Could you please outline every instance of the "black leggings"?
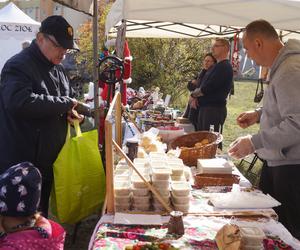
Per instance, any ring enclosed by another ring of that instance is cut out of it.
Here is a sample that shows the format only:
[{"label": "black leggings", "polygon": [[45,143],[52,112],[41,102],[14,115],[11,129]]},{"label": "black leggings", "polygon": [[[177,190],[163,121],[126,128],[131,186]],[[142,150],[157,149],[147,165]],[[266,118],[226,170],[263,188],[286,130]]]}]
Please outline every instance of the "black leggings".
[{"label": "black leggings", "polygon": [[39,208],[39,210],[45,218],[48,218],[49,200],[51,192],[53,181],[53,169],[49,167],[47,172],[45,174],[45,171],[41,170],[42,178],[41,197]]},{"label": "black leggings", "polygon": [[280,202],[282,205],[274,208],[279,217],[279,221],[287,228],[294,237],[300,240],[300,165],[287,165],[272,167],[267,166],[267,164],[263,165],[259,186],[262,191],[269,194]]}]

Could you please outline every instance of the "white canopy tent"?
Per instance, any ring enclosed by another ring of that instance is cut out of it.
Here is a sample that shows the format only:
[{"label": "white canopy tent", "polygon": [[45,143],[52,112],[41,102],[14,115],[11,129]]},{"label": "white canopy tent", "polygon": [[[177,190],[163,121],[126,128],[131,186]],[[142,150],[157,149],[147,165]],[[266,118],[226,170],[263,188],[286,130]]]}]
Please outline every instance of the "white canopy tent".
[{"label": "white canopy tent", "polygon": [[122,20],[126,21],[126,37],[196,37],[224,35],[231,35],[255,19],[265,19],[272,23],[277,29],[284,30],[283,36],[299,30],[300,16],[300,0],[294,0],[209,0],[163,0],[116,0],[109,13],[106,20],[106,35],[116,34],[116,25],[118,26]]},{"label": "white canopy tent", "polygon": [[11,2],[3,7],[0,11],[0,72],[3,66],[7,60],[22,49],[22,43],[26,41],[31,41],[35,36],[39,28],[40,23],[34,20],[28,16],[22,11],[14,4]]}]

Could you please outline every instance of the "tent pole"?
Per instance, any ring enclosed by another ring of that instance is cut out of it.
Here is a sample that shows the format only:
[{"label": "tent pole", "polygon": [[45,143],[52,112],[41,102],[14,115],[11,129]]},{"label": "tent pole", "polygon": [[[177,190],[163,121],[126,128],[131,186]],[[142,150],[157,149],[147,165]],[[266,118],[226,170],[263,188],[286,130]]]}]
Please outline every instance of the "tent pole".
[{"label": "tent pole", "polygon": [[98,106],[99,108],[98,88],[98,67],[97,69],[98,63],[98,0],[94,0],[93,3],[93,72],[94,92],[94,99],[95,115],[94,119],[95,123],[95,128],[99,130],[99,111]]}]

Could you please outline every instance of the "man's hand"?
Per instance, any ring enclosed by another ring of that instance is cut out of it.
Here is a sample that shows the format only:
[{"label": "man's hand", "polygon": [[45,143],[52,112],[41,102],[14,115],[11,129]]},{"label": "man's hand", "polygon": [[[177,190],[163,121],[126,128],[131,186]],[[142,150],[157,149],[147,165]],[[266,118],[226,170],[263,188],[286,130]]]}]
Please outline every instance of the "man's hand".
[{"label": "man's hand", "polygon": [[237,118],[237,124],[242,128],[246,128],[258,122],[260,117],[257,111],[248,111],[240,114]]},{"label": "man's hand", "polygon": [[194,98],[190,96],[189,101],[190,106],[195,109],[197,109],[198,105],[198,101],[197,98]]},{"label": "man's hand", "polygon": [[197,83],[197,80],[194,79],[190,82],[194,85],[198,84]]},{"label": "man's hand", "polygon": [[67,118],[68,122],[72,125],[74,125],[74,120],[79,120],[79,124],[80,123],[83,121],[84,117],[83,115],[78,114],[78,113],[75,109],[78,103],[78,101],[74,99],[73,100],[73,104],[74,104],[71,110],[69,112],[68,110]]},{"label": "man's hand", "polygon": [[251,140],[252,136],[251,135],[247,135],[247,136],[240,137],[236,139],[233,143],[231,143],[229,147],[228,154],[232,157],[236,159],[240,159],[243,158],[252,153],[255,151],[254,148],[253,144]]}]

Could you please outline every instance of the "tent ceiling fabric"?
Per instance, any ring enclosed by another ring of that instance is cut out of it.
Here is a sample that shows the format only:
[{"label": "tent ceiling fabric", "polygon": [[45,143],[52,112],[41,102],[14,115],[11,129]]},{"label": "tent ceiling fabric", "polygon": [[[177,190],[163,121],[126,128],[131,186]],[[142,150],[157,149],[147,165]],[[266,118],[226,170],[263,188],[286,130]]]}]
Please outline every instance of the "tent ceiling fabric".
[{"label": "tent ceiling fabric", "polygon": [[[145,37],[200,37],[204,35],[204,31],[198,31],[182,25],[196,26],[201,29],[206,27],[207,25],[218,33],[220,29],[215,27],[222,25],[222,27],[228,26],[232,28],[225,29],[228,35],[229,30],[234,31],[238,27],[244,27],[251,21],[262,18],[268,20],[277,29],[294,31],[299,30],[300,16],[300,0],[199,0],[116,0],[111,9],[107,17],[106,24],[106,34],[112,31],[112,28],[123,20],[127,20],[127,32],[126,36]],[[151,25],[156,25],[156,28],[151,28]],[[209,31],[206,35],[212,35]],[[137,24],[135,29],[133,23]],[[145,28],[150,26],[150,30]],[[171,25],[164,26],[166,23]]]},{"label": "tent ceiling fabric", "polygon": [[93,0],[53,0],[53,1],[61,4],[71,8],[78,11],[82,12],[89,15],[93,15]]}]

